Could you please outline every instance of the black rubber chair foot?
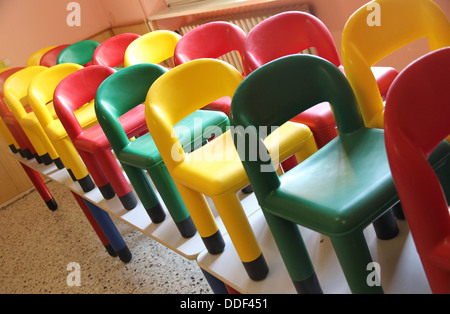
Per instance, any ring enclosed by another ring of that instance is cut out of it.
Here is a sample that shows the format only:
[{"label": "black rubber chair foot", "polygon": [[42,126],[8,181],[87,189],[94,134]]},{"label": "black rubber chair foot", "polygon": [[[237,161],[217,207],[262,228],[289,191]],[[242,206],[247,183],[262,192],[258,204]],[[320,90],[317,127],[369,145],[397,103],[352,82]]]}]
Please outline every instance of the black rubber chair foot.
[{"label": "black rubber chair foot", "polygon": [[65,167],[65,166],[60,158],[59,157],[53,160],[53,161],[59,170],[60,169],[64,169]]},{"label": "black rubber chair foot", "polygon": [[184,220],[180,222],[175,222],[177,227],[181,234],[183,238],[190,238],[194,236],[197,232],[197,230],[195,226],[191,217],[190,216]]},{"label": "black rubber chair foot", "polygon": [[34,156],[32,152],[31,153],[30,149],[27,148],[23,150],[23,152],[25,156],[26,159],[30,160],[34,158]]},{"label": "black rubber chair foot", "polygon": [[118,251],[117,250],[117,254],[122,262],[126,263],[130,262],[132,258],[132,254],[131,252],[127,246],[124,247],[124,248]]},{"label": "black rubber chair foot", "polygon": [[108,254],[112,257],[116,257],[118,256],[116,251],[114,249],[111,244],[107,244],[106,246],[105,244],[105,248]]},{"label": "black rubber chair foot", "polygon": [[125,209],[130,210],[134,209],[137,205],[137,200],[132,190],[129,193],[123,196],[119,196],[119,198],[121,202]]},{"label": "black rubber chair foot", "polygon": [[34,153],[34,157],[38,163],[39,164],[43,164],[43,161],[40,156],[36,153],[35,155]]},{"label": "black rubber chair foot", "polygon": [[146,209],[147,213],[154,224],[155,223],[160,223],[164,221],[166,217],[166,215],[163,208],[159,202],[158,204],[153,207],[149,209]]},{"label": "black rubber chair foot", "polygon": [[9,145],[10,150],[14,153],[14,154],[19,152],[19,150],[14,146],[16,145],[13,144]]},{"label": "black rubber chair foot", "polygon": [[110,183],[107,183],[106,185],[99,187],[98,187],[103,197],[108,200],[108,199],[112,199],[115,195],[115,192]]},{"label": "black rubber chair foot", "polygon": [[95,187],[95,185],[91,178],[91,177],[89,174],[83,178],[79,179],[78,182],[83,190],[84,192],[88,192],[94,189]]},{"label": "black rubber chair foot", "polygon": [[[39,156],[42,161],[44,164],[45,165],[49,165],[53,163],[53,160],[47,152],[46,154],[45,154],[41,156]],[[63,168],[58,168],[61,169]]]},{"label": "black rubber chair foot", "polygon": [[310,277],[304,280],[298,281],[293,280],[294,285],[297,292],[297,293],[302,294],[323,294],[323,292],[317,277],[316,273],[313,273]]},{"label": "black rubber chair foot", "polygon": [[54,198],[51,199],[45,202],[47,206],[51,211],[55,211],[58,207],[57,203]]},{"label": "black rubber chair foot", "polygon": [[243,193],[249,194],[253,192],[253,190],[251,186],[252,185],[249,185],[247,186],[241,190]]},{"label": "black rubber chair foot", "polygon": [[389,240],[396,237],[398,235],[399,231],[398,225],[394,215],[393,210],[390,210],[378,218],[372,223],[375,230],[376,235],[378,239],[383,240]]},{"label": "black rubber chair foot", "polygon": [[220,230],[217,230],[214,234],[208,237],[202,237],[202,239],[206,248],[209,253],[215,255],[215,254],[219,254],[223,252],[225,247],[225,243],[221,233],[220,234]]},{"label": "black rubber chair foot", "polygon": [[23,150],[20,149],[15,152],[18,153],[22,158],[26,158],[25,153]]},{"label": "black rubber chair foot", "polygon": [[250,262],[242,262],[246,271],[251,280],[257,281],[262,280],[266,278],[269,271],[269,269],[266,261],[262,253],[259,257],[254,260]]},{"label": "black rubber chair foot", "polygon": [[71,169],[66,169],[72,180],[73,181],[75,182],[78,181],[74,174],[73,173]]}]

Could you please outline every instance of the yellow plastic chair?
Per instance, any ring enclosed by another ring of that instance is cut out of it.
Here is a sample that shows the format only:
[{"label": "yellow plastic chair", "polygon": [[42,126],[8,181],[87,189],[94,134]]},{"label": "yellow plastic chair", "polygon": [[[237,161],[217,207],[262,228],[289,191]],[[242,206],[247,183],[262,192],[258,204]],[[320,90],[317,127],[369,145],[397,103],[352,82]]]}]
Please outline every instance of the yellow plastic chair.
[{"label": "yellow plastic chair", "polygon": [[47,69],[47,67],[39,66],[32,66],[23,69],[15,73],[8,78],[4,85],[4,91],[5,101],[13,114],[23,129],[26,135],[35,149],[40,160],[46,165],[50,165],[53,161],[60,170],[64,168],[59,156],[28,103],[28,88],[31,81],[35,76]]},{"label": "yellow plastic chair", "polygon": [[50,46],[48,47],[42,48],[35,52],[31,55],[29,57],[27,60],[27,67],[34,66],[38,66],[40,65],[40,61],[43,55],[47,52],[51,50],[57,46]]},{"label": "yellow plastic chair", "polygon": [[[81,65],[70,63],[64,63],[47,69],[35,76],[31,82],[28,90],[28,94],[30,105],[38,121],[58,153],[63,163],[74,181],[77,181],[85,192],[92,190],[95,186],[85,166],[62,124],[55,112],[53,105],[53,98],[54,92],[60,81],[69,75],[83,68]],[[87,127],[97,123],[93,102],[88,103],[76,113],[81,125]]]},{"label": "yellow plastic chair", "polygon": [[[209,252],[213,254],[220,253],[223,249],[220,242],[221,236],[216,223],[204,195],[211,197],[241,260],[250,278],[254,280],[261,280],[267,276],[268,268],[261,250],[236,193],[248,185],[249,181],[235,149],[230,130],[222,134],[218,132],[214,138],[205,145],[188,153],[184,152],[179,140],[175,135],[174,125],[188,115],[221,97],[231,97],[243,78],[239,71],[225,62],[215,59],[197,59],[178,66],[164,74],[152,85],[147,96],[146,105],[146,117],[148,128],[173,179]],[[278,163],[298,152],[308,156],[317,150],[312,134],[307,126],[290,122],[281,127],[265,140],[274,159]]]},{"label": "yellow plastic chair", "polygon": [[[444,12],[432,0],[378,0],[370,2],[359,9],[349,18],[343,30],[342,45],[342,59],[346,75],[356,95],[366,126],[376,128],[384,128],[384,104],[375,79],[370,67],[378,62],[388,55],[411,42],[424,37],[427,38],[431,50],[435,50],[443,47],[450,46],[450,24]],[[378,6],[381,18],[379,26],[375,25],[370,26],[367,20],[372,8]]]},{"label": "yellow plastic chair", "polygon": [[176,45],[181,37],[180,35],[174,32],[166,30],[159,30],[148,33],[133,41],[128,47],[125,52],[124,63],[124,67],[140,63],[152,63],[159,64],[173,56]]}]

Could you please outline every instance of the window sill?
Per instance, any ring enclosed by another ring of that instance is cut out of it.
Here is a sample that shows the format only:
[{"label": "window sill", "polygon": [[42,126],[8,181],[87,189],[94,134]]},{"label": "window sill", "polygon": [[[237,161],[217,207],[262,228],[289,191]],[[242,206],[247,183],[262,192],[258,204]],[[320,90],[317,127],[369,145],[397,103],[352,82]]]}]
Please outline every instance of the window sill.
[{"label": "window sill", "polygon": [[257,4],[261,4],[278,1],[276,0],[208,0],[210,1],[180,5],[165,9],[159,12],[148,17],[150,21],[151,20],[158,20],[183,16],[210,12],[228,9],[248,6]]}]

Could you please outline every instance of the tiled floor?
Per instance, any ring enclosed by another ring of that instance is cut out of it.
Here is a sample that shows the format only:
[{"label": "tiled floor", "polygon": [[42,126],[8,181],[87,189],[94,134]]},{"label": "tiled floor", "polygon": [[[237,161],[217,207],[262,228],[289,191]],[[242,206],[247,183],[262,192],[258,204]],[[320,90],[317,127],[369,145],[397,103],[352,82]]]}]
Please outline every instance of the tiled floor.
[{"label": "tiled floor", "polygon": [[[48,185],[60,208],[54,212],[48,210],[39,195],[35,190],[12,203],[0,209],[0,294],[84,294],[93,293],[126,294],[177,294],[181,293],[192,294],[210,294],[212,291],[196,262],[184,258],[120,221],[113,219],[133,255],[131,262],[126,264],[115,258],[109,256],[71,194],[67,189],[58,183],[49,181]],[[74,268],[67,267],[71,263],[77,263],[80,267],[80,286],[68,285]]]}]

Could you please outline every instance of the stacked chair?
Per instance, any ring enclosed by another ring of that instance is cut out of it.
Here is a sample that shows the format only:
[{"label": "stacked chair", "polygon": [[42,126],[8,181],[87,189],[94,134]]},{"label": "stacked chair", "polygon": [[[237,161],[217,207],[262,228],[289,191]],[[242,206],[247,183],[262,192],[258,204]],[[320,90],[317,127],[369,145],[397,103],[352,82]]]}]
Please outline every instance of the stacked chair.
[{"label": "stacked chair", "polygon": [[[62,162],[74,181],[78,182],[84,192],[90,192],[95,186],[87,170],[78,154],[69,139],[66,131],[63,127],[56,114],[53,103],[53,98],[54,92],[60,81],[69,75],[81,69],[82,66],[72,63],[61,64],[48,68],[37,75],[31,80],[28,90],[28,97],[32,111],[41,127],[47,136],[51,144],[57,152]],[[88,105],[79,112],[80,119],[83,119],[83,125],[88,125],[92,123],[95,117],[93,113],[93,105],[87,104]]]},{"label": "stacked chair", "polygon": [[[222,97],[233,97],[236,88],[243,80],[242,75],[232,66],[222,61],[214,59],[197,59],[176,67],[159,78],[150,88],[146,102],[146,113],[147,125],[164,162],[180,193],[209,252],[217,254],[223,252],[223,241],[219,230],[204,195],[211,197],[243,264],[250,278],[254,280],[264,279],[267,275],[268,269],[264,256],[254,235],[243,208],[236,194],[249,183],[238,157],[229,130],[216,137],[205,145],[188,153],[184,152],[181,142],[178,137],[173,137],[175,124],[206,105]],[[275,160],[280,161],[300,151],[308,155],[317,151],[309,128],[298,124],[292,123],[278,129],[268,141]]]},{"label": "stacked chair", "polygon": [[[258,155],[256,161],[249,161],[250,146],[246,144],[244,149],[238,150],[245,169],[295,286],[299,292],[322,292],[296,224],[302,225],[330,237],[334,248],[352,292],[357,293],[382,292],[382,288],[377,286],[369,287],[366,282],[366,267],[372,260],[362,230],[383,215],[399,200],[391,177],[384,146],[384,135],[382,131],[365,127],[352,89],[342,72],[333,64],[319,57],[306,55],[290,55],[276,60],[257,69],[239,86],[233,98],[231,120],[233,126],[257,130],[262,126],[282,126],[294,116],[325,100],[332,106],[339,133],[337,137],[290,171],[279,177],[275,170],[264,172],[259,171],[262,166],[271,166],[274,162]],[[381,225],[385,239],[393,237],[398,233],[397,225]],[[249,138],[261,145],[264,134],[255,131]],[[244,134],[236,132],[236,147],[245,142]]]},{"label": "stacked chair", "polygon": [[450,221],[448,204],[450,199],[450,145],[446,139],[450,134],[450,97],[448,87],[450,83],[450,47],[433,51],[415,61],[405,68],[394,82],[387,96],[384,122],[387,154],[396,188],[418,252],[433,293],[446,294],[450,293]]}]

